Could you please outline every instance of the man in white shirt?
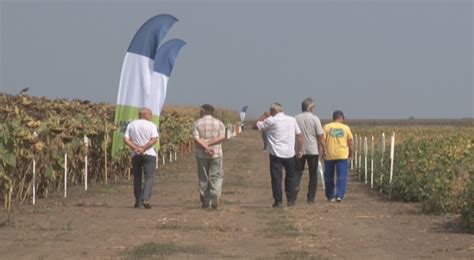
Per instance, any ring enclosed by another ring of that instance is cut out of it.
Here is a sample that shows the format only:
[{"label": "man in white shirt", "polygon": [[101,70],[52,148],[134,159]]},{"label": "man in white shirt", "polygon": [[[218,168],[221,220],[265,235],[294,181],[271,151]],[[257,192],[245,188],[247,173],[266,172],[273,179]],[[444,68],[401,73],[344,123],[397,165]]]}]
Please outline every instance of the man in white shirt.
[{"label": "man in white shirt", "polygon": [[287,202],[288,206],[294,206],[296,198],[296,178],[295,171],[296,157],[300,158],[303,154],[303,137],[299,127],[295,119],[284,114],[282,106],[278,103],[273,103],[270,107],[270,115],[266,112],[258,119],[252,128],[261,130],[266,133],[268,145],[267,149],[270,155],[270,172],[271,176],[272,190],[274,201],[273,208],[282,208],[282,169],[285,168],[285,191],[287,198]]},{"label": "man in white shirt", "polygon": [[[152,111],[147,108],[142,108],[139,113],[139,119],[135,120],[128,124],[124,136],[124,143],[132,150],[131,154],[132,158],[132,169],[134,177],[134,185],[135,207],[138,208],[142,205],[147,209],[151,209],[150,201],[152,193],[153,183],[153,179],[155,172],[157,152],[154,149],[154,145],[159,137],[156,125],[151,121],[152,117]],[[144,174],[145,180],[143,188],[142,187],[142,173]]]},{"label": "man in white shirt", "polygon": [[295,118],[303,134],[304,139],[303,156],[302,158],[297,160],[296,167],[296,180],[297,186],[296,195],[298,193],[301,180],[305,166],[305,162],[307,162],[309,169],[309,178],[307,198],[307,203],[314,203],[317,187],[317,175],[319,160],[319,154],[323,155],[325,154],[324,133],[320,120],[317,116],[313,114],[314,106],[314,102],[311,98],[307,98],[301,103],[302,113],[295,116]]}]

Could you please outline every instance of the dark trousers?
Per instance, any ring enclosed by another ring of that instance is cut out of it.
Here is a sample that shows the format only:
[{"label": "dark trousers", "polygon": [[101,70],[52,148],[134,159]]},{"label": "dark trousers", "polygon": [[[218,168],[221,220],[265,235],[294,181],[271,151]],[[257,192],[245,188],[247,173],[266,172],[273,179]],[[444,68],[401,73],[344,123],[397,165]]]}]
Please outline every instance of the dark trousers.
[{"label": "dark trousers", "polygon": [[309,169],[309,178],[307,198],[307,202],[314,202],[317,189],[318,175],[317,177],[318,165],[319,155],[303,155],[302,159],[296,159],[296,196],[299,191],[300,184],[305,167],[305,163],[307,162]]},{"label": "dark trousers", "polygon": [[[153,183],[153,178],[155,173],[156,161],[156,157],[149,155],[134,155],[132,159],[132,169],[134,177],[134,187],[135,205],[141,205],[142,201],[150,201],[152,193]],[[144,184],[142,189],[142,173],[145,179]]]},{"label": "dark trousers", "polygon": [[271,180],[273,196],[275,202],[282,203],[282,171],[285,167],[285,191],[287,198],[287,202],[294,202],[296,198],[295,197],[295,183],[296,157],[286,158],[281,158],[270,154],[270,168]]}]

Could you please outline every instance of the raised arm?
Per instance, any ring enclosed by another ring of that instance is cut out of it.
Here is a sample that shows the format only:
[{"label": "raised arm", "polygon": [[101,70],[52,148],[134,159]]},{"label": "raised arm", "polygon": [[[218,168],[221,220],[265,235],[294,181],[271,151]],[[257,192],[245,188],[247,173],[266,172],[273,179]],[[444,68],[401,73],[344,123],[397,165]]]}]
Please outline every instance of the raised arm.
[{"label": "raised arm", "polygon": [[253,125],[252,128],[256,130],[258,129],[257,123],[260,122],[264,121],[264,120],[270,116],[271,115],[267,112],[264,112],[256,121]]}]

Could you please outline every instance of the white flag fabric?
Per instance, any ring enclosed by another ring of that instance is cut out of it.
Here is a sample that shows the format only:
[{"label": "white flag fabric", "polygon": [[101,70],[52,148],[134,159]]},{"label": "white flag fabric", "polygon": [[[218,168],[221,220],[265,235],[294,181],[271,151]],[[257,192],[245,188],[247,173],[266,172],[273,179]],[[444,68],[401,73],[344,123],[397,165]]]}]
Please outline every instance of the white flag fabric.
[{"label": "white flag fabric", "polygon": [[[177,20],[175,17],[167,14],[162,14],[153,17],[143,24],[137,32],[132,40],[125,56],[121,72],[115,117],[115,124],[120,126],[118,130],[114,132],[112,154],[113,155],[123,147],[123,134],[128,123],[133,120],[138,118],[138,113],[141,108],[146,107],[150,108],[153,113],[153,121],[158,127],[159,123],[159,116],[165,100],[167,84],[179,50],[185,43],[180,40],[171,40],[159,47],[163,39],[168,31]],[[158,61],[158,59],[164,59],[164,61]],[[166,68],[161,68],[161,66],[166,66]],[[176,43],[171,45],[169,42]],[[168,73],[159,73],[163,71]]]}]

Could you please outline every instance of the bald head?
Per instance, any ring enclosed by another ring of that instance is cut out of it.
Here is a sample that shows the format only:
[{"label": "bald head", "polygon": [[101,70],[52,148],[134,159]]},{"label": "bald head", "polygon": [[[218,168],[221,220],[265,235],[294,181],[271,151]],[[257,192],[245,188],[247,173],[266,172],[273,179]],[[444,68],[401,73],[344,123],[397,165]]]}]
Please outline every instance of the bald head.
[{"label": "bald head", "polygon": [[139,114],[139,118],[141,119],[145,119],[151,121],[152,117],[152,111],[148,108],[142,108],[141,110],[140,108]]}]

